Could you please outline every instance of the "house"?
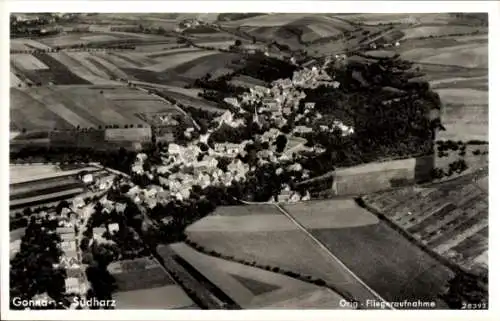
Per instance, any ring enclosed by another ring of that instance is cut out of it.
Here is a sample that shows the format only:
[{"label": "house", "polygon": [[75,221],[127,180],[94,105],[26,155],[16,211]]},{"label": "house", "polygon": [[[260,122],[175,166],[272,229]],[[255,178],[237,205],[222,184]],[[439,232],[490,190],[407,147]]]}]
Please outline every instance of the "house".
[{"label": "house", "polygon": [[108,228],[111,234],[112,233],[116,231],[117,233],[119,230],[119,224],[117,223],[110,223],[112,224],[108,224]]},{"label": "house", "polygon": [[238,102],[238,99],[233,97],[226,97],[225,99],[224,97],[224,102],[225,102],[233,106],[238,107],[240,106]]},{"label": "house", "polygon": [[85,206],[85,204],[84,200],[80,197],[77,197],[73,199],[73,208],[83,208],[81,207]]},{"label": "house", "polygon": [[65,279],[65,284],[66,292],[67,294],[72,293],[79,293],[80,287],[79,281],[78,278],[72,277],[70,277]]},{"label": "house", "polygon": [[264,105],[265,106],[272,112],[277,112],[281,111],[281,107],[278,100],[273,98],[264,98],[262,101]]},{"label": "house", "polygon": [[93,178],[92,174],[87,174],[83,176],[82,180],[85,184],[89,184],[93,182]]},{"label": "house", "polygon": [[106,232],[106,228],[102,227],[96,227],[92,229],[93,235],[96,236],[101,236]]},{"label": "house", "polygon": [[64,234],[74,234],[74,228],[66,227],[60,227],[56,228],[56,233],[61,235]]}]

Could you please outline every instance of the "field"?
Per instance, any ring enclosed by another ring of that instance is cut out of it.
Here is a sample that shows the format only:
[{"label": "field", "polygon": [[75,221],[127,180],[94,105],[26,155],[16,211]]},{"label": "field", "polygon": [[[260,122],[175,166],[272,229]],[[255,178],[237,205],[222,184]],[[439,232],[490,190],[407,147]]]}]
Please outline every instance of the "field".
[{"label": "field", "polygon": [[478,262],[487,251],[488,225],[488,191],[482,188],[485,184],[484,178],[487,173],[483,172],[478,174],[471,174],[442,183],[429,185],[421,188],[411,188],[369,195],[364,198],[366,204],[389,219],[436,253],[445,257],[465,269],[488,268]]},{"label": "field", "polygon": [[120,261],[111,263],[108,267],[108,270],[113,276],[117,280],[118,292],[124,292],[140,290],[150,288],[175,285],[174,281],[169,276],[163,269],[159,263],[152,259],[148,258],[137,258],[139,259]]},{"label": "field", "polygon": [[[284,226],[275,231],[261,231],[262,225],[262,207],[247,206],[239,207],[220,207],[211,215],[193,224],[186,229],[189,239],[201,245],[209,251],[213,250],[220,254],[227,255],[250,262],[254,261],[262,265],[267,265],[322,279],[344,292],[360,300],[374,298],[372,294],[356,280],[325,251],[318,247],[316,243],[305,233],[293,225],[291,221],[284,221]],[[240,231],[228,230],[213,231],[214,220],[219,223],[225,219],[232,221],[241,218]],[[285,217],[276,209],[268,207],[263,215],[270,216]],[[249,215],[224,215],[234,211],[250,211]],[[282,220],[280,217],[272,220]],[[207,225],[207,230],[202,229]]]},{"label": "field", "polygon": [[367,284],[384,298],[390,301],[401,299],[409,299],[434,300],[438,306],[447,307],[444,303],[439,300],[438,296],[441,292],[443,284],[451,278],[453,273],[403,237],[384,223],[380,221],[372,214],[361,208],[351,200],[333,200],[329,201],[314,201],[309,203],[286,205],[284,209],[321,242],[350,269]]},{"label": "field", "polygon": [[[418,69],[426,74],[424,78],[430,81],[431,87],[439,93],[443,106],[443,111],[441,118],[446,130],[439,132],[439,139],[469,140],[471,139],[488,140],[488,43],[483,34],[469,36],[453,36],[438,38],[430,38],[418,40],[409,40],[402,42],[400,47],[394,50],[404,58],[415,62]],[[443,30],[452,33],[454,29],[446,25]]]},{"label": "field", "polygon": [[310,284],[279,274],[213,257],[200,253],[183,243],[178,243],[170,245],[174,252],[182,259],[183,263],[196,270],[213,284],[236,302],[242,308],[258,309],[273,308],[317,308],[339,308],[339,303],[342,297],[331,290]]},{"label": "field", "polygon": [[175,285],[164,286],[138,290],[122,292],[117,292],[112,295],[116,303],[116,309],[176,309],[189,307],[192,308],[194,304],[190,298],[186,295],[182,289]]},{"label": "field", "polygon": [[51,203],[76,196],[78,194],[85,192],[85,187],[75,176],[82,171],[92,173],[96,173],[100,169],[93,167],[85,167],[73,170],[62,170],[54,165],[10,165],[10,196],[9,205],[12,211],[20,212],[23,208],[36,206]]},{"label": "field", "polygon": [[145,69],[150,71],[161,72],[171,68],[173,68],[187,62],[206,56],[217,54],[217,51],[212,51],[206,50],[208,51],[201,51],[184,53],[171,55],[167,56],[168,58],[163,62],[144,68]]},{"label": "field", "polygon": [[13,63],[21,68],[28,70],[48,69],[48,67],[43,63],[30,54],[14,54],[10,56]]},{"label": "field", "polygon": [[429,178],[429,173],[433,166],[435,161],[433,156],[424,156],[421,157],[381,162],[376,162],[345,168],[336,169],[334,173],[334,182],[332,187],[333,191],[336,195],[351,195],[368,193],[380,190],[396,187],[401,184],[405,184],[415,181],[423,181]]},{"label": "field", "polygon": [[56,87],[40,87],[20,89],[11,87],[11,122],[16,129],[26,128],[28,131],[37,130],[67,129],[79,126],[83,128],[96,128],[108,125],[148,125],[134,114],[141,112],[168,112],[179,113],[160,99],[133,88],[110,86],[103,87],[95,86],[60,86]]}]

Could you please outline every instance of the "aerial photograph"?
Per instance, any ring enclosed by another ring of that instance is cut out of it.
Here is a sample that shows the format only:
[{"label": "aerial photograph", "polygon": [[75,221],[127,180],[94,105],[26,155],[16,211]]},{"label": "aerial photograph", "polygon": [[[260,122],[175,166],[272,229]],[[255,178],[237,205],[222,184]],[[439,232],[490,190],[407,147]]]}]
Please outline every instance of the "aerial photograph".
[{"label": "aerial photograph", "polygon": [[261,12],[215,13],[10,13],[10,102],[9,229],[10,233],[9,310],[99,310],[182,309],[199,310],[312,309],[335,310],[488,310],[488,13],[265,13]]}]

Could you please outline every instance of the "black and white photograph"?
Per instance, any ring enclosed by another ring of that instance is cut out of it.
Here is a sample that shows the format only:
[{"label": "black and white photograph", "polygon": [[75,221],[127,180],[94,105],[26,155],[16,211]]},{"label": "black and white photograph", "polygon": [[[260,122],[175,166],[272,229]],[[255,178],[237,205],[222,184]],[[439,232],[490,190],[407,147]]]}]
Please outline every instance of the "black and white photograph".
[{"label": "black and white photograph", "polygon": [[489,240],[489,12],[379,13],[294,12],[274,12],[271,4],[268,12],[130,12],[98,12],[41,12],[9,12],[9,78],[9,119],[9,250],[8,289],[8,310],[401,310],[489,310],[488,244]]}]

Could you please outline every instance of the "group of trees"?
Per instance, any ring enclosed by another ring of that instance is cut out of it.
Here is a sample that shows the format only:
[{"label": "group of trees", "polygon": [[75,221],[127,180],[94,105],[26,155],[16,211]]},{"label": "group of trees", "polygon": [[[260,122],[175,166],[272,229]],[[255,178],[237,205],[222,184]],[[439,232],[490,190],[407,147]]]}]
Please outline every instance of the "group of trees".
[{"label": "group of trees", "polygon": [[[25,234],[21,240],[21,245],[20,250],[11,261],[10,274],[10,299],[19,298],[28,300],[39,294],[47,293],[53,299],[57,302],[66,302],[65,293],[65,280],[66,274],[65,270],[61,268],[55,269],[52,264],[58,263],[63,252],[57,247],[61,240],[58,234],[48,232],[54,232],[58,222],[50,221],[43,218],[38,219],[32,217],[26,229]],[[23,309],[23,307],[18,307],[11,304],[11,309]],[[59,308],[59,306],[51,306],[48,308]]]},{"label": "group of trees", "polygon": [[453,162],[448,165],[448,170],[446,171],[441,168],[433,168],[431,172],[431,177],[434,179],[440,179],[442,178],[451,176],[456,173],[459,174],[463,172],[468,169],[468,166],[464,159],[460,159]]}]

